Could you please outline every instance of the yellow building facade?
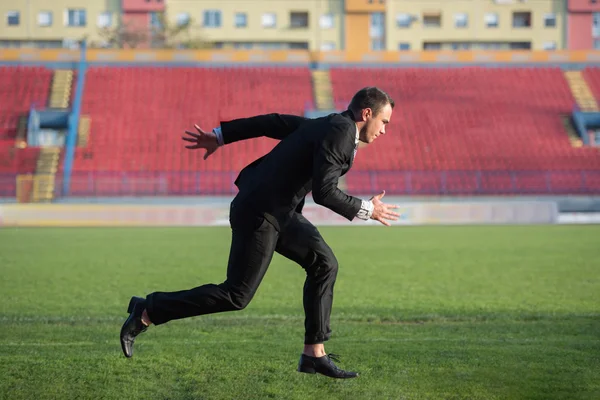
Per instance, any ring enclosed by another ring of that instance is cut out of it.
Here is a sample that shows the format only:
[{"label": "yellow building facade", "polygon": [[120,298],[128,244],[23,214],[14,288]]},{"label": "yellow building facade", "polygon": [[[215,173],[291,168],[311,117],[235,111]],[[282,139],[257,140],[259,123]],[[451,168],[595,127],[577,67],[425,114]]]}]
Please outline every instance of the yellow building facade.
[{"label": "yellow building facade", "polygon": [[0,1],[0,47],[31,47],[54,48],[75,46],[77,41],[87,37],[89,41],[101,42],[100,29],[118,26],[120,0],[19,0],[17,1]]},{"label": "yellow building facade", "polygon": [[565,45],[566,19],[566,1],[557,0],[386,0],[385,22],[386,26],[386,50],[409,49],[413,50],[440,49],[520,49],[545,50],[563,49]]},{"label": "yellow building facade", "polygon": [[189,19],[190,23],[190,34],[198,36],[205,40],[215,43],[220,47],[231,48],[296,49],[325,50],[341,50],[343,45],[343,1],[335,0],[220,0],[167,0],[166,7],[167,18],[173,24],[183,23]]},{"label": "yellow building facade", "polygon": [[[410,50],[520,49],[543,50],[564,49],[566,42],[566,1],[561,0],[262,0],[152,0],[164,1],[166,18],[172,26],[187,25],[186,37],[212,43],[218,48],[259,49],[307,49],[313,51],[346,50],[356,52]],[[90,43],[101,44],[100,29],[118,26],[124,0],[29,0],[25,1],[0,2],[0,47],[61,47],[86,37]],[[155,19],[148,15],[148,30]]]}]

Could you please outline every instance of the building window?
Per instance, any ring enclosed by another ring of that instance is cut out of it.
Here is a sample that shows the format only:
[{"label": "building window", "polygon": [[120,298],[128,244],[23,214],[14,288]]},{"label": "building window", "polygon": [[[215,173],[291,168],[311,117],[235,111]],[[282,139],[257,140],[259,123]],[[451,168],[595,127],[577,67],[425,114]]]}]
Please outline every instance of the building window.
[{"label": "building window", "polygon": [[513,50],[531,50],[531,42],[511,42],[509,46],[510,49]]},{"label": "building window", "polygon": [[262,26],[266,28],[275,28],[276,26],[276,14],[274,13],[266,13],[262,15]]},{"label": "building window", "polygon": [[457,13],[459,14],[455,14],[455,27],[460,28],[464,28],[468,27],[468,15],[465,13]]},{"label": "building window", "polygon": [[68,38],[64,38],[62,42],[62,47],[75,50],[73,49],[78,49],[80,46],[80,42],[77,40],[72,39]]},{"label": "building window", "polygon": [[308,50],[308,42],[292,42],[288,43],[288,48],[294,50]]},{"label": "building window", "polygon": [[402,42],[400,43],[398,43],[398,50],[402,51],[406,51],[410,50],[411,46],[410,43]]},{"label": "building window", "polygon": [[180,27],[188,25],[190,21],[190,14],[188,13],[178,13],[176,17],[176,23],[178,27]]},{"label": "building window", "polygon": [[321,51],[332,51],[336,49],[336,43],[334,42],[323,42],[321,45]]},{"label": "building window", "polygon": [[531,27],[531,12],[513,12],[513,27],[520,28],[527,27]]},{"label": "building window", "polygon": [[556,42],[552,41],[548,41],[550,42],[544,42],[543,45],[543,49],[546,50],[556,50],[557,46]]},{"label": "building window", "polygon": [[86,9],[68,9],[66,13],[66,25],[72,27],[82,27],[86,26]]},{"label": "building window", "polygon": [[42,11],[38,13],[38,25],[42,27],[51,26],[52,24],[52,12],[50,11]]},{"label": "building window", "polygon": [[320,27],[323,29],[330,29],[334,27],[334,21],[333,14],[323,14],[320,18]]},{"label": "building window", "polygon": [[247,14],[245,13],[236,13],[234,19],[235,27],[238,28],[243,28],[247,27]]},{"label": "building window", "polygon": [[268,42],[264,42],[262,43],[258,43],[257,47],[264,50],[279,50],[286,49],[287,47],[284,43],[276,42],[272,43]]},{"label": "building window", "polygon": [[252,49],[253,45],[253,43],[251,42],[235,42],[234,44],[234,48],[237,49],[249,50]]},{"label": "building window", "polygon": [[437,42],[425,42],[423,46],[424,50],[440,50],[441,48],[441,43]]},{"label": "building window", "polygon": [[6,13],[7,19],[7,25],[10,26],[18,26],[20,22],[20,13],[17,11],[9,11]]},{"label": "building window", "polygon": [[162,26],[159,16],[160,15],[156,12],[150,12],[150,27],[153,28],[160,29]]},{"label": "building window", "polygon": [[385,18],[384,13],[380,12],[370,13],[370,38],[381,38],[385,36]]},{"label": "building window", "polygon": [[593,12],[592,15],[593,19],[592,24],[592,36],[595,37],[599,37],[600,35],[600,12]]},{"label": "building window", "polygon": [[385,39],[381,37],[377,38],[372,38],[371,41],[371,50],[376,51],[380,51],[385,50]]},{"label": "building window", "polygon": [[462,42],[453,42],[455,43],[451,43],[451,48],[454,50],[466,50],[470,49],[471,46],[470,43]]},{"label": "building window", "polygon": [[291,28],[308,28],[309,24],[309,16],[308,12],[290,12],[290,24]]},{"label": "building window", "polygon": [[97,23],[98,27],[104,28],[109,27],[112,25],[112,13],[108,12],[103,12],[97,16]]},{"label": "building window", "polygon": [[499,26],[499,19],[498,14],[494,13],[487,13],[484,18],[485,24],[487,28],[495,28]]},{"label": "building window", "polygon": [[401,13],[396,16],[396,22],[398,27],[402,28],[406,28],[410,27],[412,20],[411,15],[407,13]]},{"label": "building window", "polygon": [[437,28],[441,27],[441,14],[427,14],[423,15],[423,25],[426,27],[433,27]]},{"label": "building window", "polygon": [[505,47],[502,43],[494,42],[483,42],[478,45],[479,48],[485,50],[500,50],[504,48]]},{"label": "building window", "polygon": [[544,16],[544,26],[547,27],[556,27],[556,15],[552,13],[549,13]]},{"label": "building window", "polygon": [[221,27],[221,11],[219,10],[204,10],[203,19],[203,25],[204,27],[213,28],[217,28]]}]

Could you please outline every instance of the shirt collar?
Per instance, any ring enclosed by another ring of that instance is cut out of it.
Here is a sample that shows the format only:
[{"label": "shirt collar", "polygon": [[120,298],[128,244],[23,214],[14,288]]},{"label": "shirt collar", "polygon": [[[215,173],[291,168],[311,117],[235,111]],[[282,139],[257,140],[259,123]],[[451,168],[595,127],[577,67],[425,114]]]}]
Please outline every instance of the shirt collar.
[{"label": "shirt collar", "polygon": [[359,138],[360,132],[357,125],[355,123],[356,127],[356,132],[355,145],[358,146],[359,142]]}]

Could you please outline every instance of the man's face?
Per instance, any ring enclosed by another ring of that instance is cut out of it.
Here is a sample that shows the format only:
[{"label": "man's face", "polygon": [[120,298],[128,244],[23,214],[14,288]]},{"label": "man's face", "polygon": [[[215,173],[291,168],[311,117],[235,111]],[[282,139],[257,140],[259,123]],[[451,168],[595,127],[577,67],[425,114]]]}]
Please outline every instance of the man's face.
[{"label": "man's face", "polygon": [[365,124],[361,130],[359,136],[360,141],[367,143],[372,143],[376,138],[385,133],[386,126],[390,121],[392,113],[392,106],[388,103],[380,110],[378,114],[373,115],[372,110],[369,108],[362,110],[362,118]]}]

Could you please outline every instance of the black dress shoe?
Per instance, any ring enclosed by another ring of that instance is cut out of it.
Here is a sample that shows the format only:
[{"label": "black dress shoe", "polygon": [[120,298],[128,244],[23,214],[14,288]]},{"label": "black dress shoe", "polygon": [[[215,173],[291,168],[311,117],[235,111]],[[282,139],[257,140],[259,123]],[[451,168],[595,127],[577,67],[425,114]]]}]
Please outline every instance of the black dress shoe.
[{"label": "black dress shoe", "polygon": [[121,328],[120,337],[121,346],[125,356],[129,358],[133,356],[133,347],[136,336],[147,330],[147,326],[142,323],[142,313],[146,307],[146,303],[145,299],[138,297],[132,297],[129,303],[127,312],[131,313]]},{"label": "black dress shoe", "polygon": [[339,360],[335,354],[331,354],[321,357],[313,357],[302,354],[299,362],[298,369],[299,372],[314,374],[319,373],[329,377],[343,379],[354,378],[358,376],[358,373],[349,371],[345,371],[337,367],[332,360],[339,362]]}]

